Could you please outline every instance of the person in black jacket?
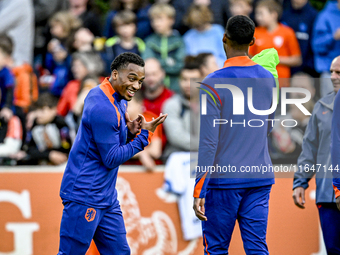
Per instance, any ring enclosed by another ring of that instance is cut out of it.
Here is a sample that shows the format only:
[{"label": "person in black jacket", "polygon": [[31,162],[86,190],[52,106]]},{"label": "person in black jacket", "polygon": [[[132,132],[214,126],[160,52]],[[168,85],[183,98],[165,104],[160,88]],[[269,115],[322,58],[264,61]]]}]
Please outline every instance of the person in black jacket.
[{"label": "person in black jacket", "polygon": [[25,145],[23,150],[12,156],[16,160],[19,165],[28,165],[44,163],[57,165],[67,162],[68,154],[71,148],[71,142],[69,129],[63,117],[57,115],[56,105],[57,106],[58,99],[48,93],[44,93],[40,95],[36,104],[35,119],[32,128],[28,131]]}]

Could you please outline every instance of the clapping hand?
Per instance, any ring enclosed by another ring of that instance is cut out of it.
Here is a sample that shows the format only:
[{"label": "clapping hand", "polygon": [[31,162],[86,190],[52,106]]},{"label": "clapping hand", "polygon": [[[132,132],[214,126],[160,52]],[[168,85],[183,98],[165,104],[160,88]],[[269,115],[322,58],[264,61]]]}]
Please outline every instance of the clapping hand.
[{"label": "clapping hand", "polygon": [[142,119],[141,123],[142,127],[140,128],[148,130],[152,132],[154,132],[158,125],[162,124],[165,120],[167,118],[168,114],[162,114],[161,112],[160,116],[147,123],[143,115],[139,114],[138,117],[140,117]]}]

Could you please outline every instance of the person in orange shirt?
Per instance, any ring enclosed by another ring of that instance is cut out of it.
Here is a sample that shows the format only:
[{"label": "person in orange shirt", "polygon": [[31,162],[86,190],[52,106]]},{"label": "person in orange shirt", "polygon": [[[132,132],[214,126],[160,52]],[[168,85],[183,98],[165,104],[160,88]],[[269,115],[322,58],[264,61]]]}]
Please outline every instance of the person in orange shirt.
[{"label": "person in orange shirt", "polygon": [[280,85],[280,87],[289,87],[289,80],[286,78],[290,78],[291,74],[290,68],[300,66],[302,63],[300,48],[293,29],[278,22],[282,13],[282,6],[274,0],[262,0],[257,5],[255,11],[255,18],[259,26],[255,30],[255,44],[249,48],[249,55],[253,56],[261,52],[262,50],[270,48],[275,48],[278,52],[280,63],[277,67]]}]

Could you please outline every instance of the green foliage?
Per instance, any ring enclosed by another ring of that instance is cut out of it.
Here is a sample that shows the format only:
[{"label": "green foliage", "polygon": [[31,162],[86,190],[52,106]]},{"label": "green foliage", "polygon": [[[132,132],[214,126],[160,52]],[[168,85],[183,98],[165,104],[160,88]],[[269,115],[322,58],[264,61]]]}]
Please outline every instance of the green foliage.
[{"label": "green foliage", "polygon": [[101,14],[106,14],[110,9],[110,0],[95,0],[94,2],[96,6],[99,10]]},{"label": "green foliage", "polygon": [[311,5],[316,9],[320,11],[321,10],[322,10],[327,1],[325,0],[310,0]]}]

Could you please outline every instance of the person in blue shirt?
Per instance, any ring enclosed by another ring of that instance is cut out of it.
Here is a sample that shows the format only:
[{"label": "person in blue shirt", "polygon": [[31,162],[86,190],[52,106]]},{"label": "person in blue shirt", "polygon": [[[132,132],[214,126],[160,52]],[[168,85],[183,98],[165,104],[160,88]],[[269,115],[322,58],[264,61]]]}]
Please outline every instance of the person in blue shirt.
[{"label": "person in blue shirt", "polygon": [[298,72],[306,72],[314,77],[318,76],[314,68],[314,56],[311,45],[313,25],[315,20],[318,13],[310,4],[307,0],[292,0],[290,6],[284,11],[281,19],[281,23],[285,24],[293,29],[298,40],[301,52],[303,62],[301,66],[291,68],[292,75]]},{"label": "person in blue shirt", "polygon": [[333,91],[333,85],[330,79],[330,74],[329,72],[331,64],[334,58],[338,56],[340,51],[340,4],[335,0],[328,0],[324,8],[318,15],[314,25],[313,31],[312,48],[314,52],[315,68],[317,72],[321,73],[320,92],[322,97]]},{"label": "person in blue shirt", "polygon": [[340,56],[332,61],[331,69],[334,91],[319,100],[314,107],[313,112],[304,135],[302,146],[302,151],[297,161],[298,169],[294,174],[293,191],[293,197],[295,205],[303,209],[305,208],[305,190],[309,187],[308,183],[315,174],[316,188],[316,203],[318,208],[321,227],[326,248],[328,254],[340,254],[340,212],[337,208],[335,202],[335,192],[332,186],[332,173],[330,169],[335,168],[332,164],[330,155],[331,153],[331,132],[332,118],[336,111],[333,112],[334,102],[336,96],[340,88]]},{"label": "person in blue shirt", "polygon": [[[268,150],[268,135],[272,127],[272,120],[276,111],[270,114],[258,115],[253,113],[245,106],[242,113],[233,115],[233,111],[238,110],[243,107],[233,107],[233,102],[241,97],[241,91],[246,98],[248,88],[252,88],[253,92],[252,96],[255,109],[266,110],[270,109],[273,104],[277,104],[273,99],[273,90],[276,86],[275,79],[272,73],[254,62],[248,56],[248,50],[250,45],[254,44],[254,38],[255,24],[249,17],[238,15],[228,20],[223,38],[224,47],[227,57],[223,68],[208,75],[201,84],[200,91],[201,105],[206,104],[206,114],[200,114],[200,136],[195,188],[194,193],[194,210],[198,218],[202,220],[203,240],[206,254],[227,254],[236,219],[238,220],[246,254],[269,254],[266,241],[269,195],[274,178],[271,161]],[[216,95],[216,104],[205,91]],[[226,125],[213,125],[216,120],[223,121]],[[224,88],[232,84],[234,92]],[[258,121],[256,125],[251,124],[254,119]],[[262,171],[263,166],[267,166],[267,171]],[[215,167],[215,172],[206,169]],[[249,171],[249,169],[262,169],[258,171]],[[206,103],[201,99],[206,97]],[[233,98],[236,90],[238,94]]]},{"label": "person in blue shirt", "polygon": [[62,180],[60,192],[64,207],[60,230],[60,243],[58,255],[84,255],[93,239],[95,242],[100,254],[115,254],[119,255],[130,254],[130,249],[127,242],[125,228],[122,214],[117,196],[116,184],[118,169],[120,165],[142,150],[150,143],[150,139],[157,126],[165,121],[167,115],[162,114],[150,122],[146,122],[141,114],[132,122],[126,112],[127,103],[141,87],[144,77],[144,61],[135,53],[122,53],[114,59],[111,65],[111,76],[107,78],[98,86],[90,90],[85,100],[81,123],[75,140],[70,152],[68,162]]}]

